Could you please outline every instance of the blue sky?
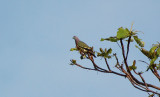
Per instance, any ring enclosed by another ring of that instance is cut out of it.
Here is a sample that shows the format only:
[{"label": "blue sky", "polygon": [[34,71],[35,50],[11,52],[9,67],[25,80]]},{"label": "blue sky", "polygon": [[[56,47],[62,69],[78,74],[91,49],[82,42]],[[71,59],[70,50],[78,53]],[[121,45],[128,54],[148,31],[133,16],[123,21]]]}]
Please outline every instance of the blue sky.
[{"label": "blue sky", "polygon": [[[115,75],[98,73],[96,72],[84,70],[74,66],[69,65],[71,58],[77,59],[80,64],[87,64],[86,67],[91,65],[90,61],[84,60],[80,61],[78,52],[70,52],[69,49],[75,47],[74,40],[71,38],[75,35],[85,42],[96,50],[100,47],[106,48],[115,47],[114,52],[121,54],[117,44],[112,44],[108,42],[101,42],[99,41],[101,37],[107,37],[115,35],[118,28],[122,26],[130,28],[132,22],[134,22],[134,29],[144,32],[144,34],[140,33],[140,37],[143,38],[146,44],[148,50],[152,43],[156,43],[159,39],[160,34],[159,30],[160,26],[160,10],[160,0],[1,0],[0,3],[0,70],[0,97],[130,97],[128,96],[137,97],[145,97],[148,95],[132,87],[128,80]],[[129,62],[132,62],[133,58],[138,59],[145,59],[145,57],[139,53],[134,53],[139,50],[133,49],[129,56]],[[148,72],[146,76],[149,82],[155,81]],[[97,58],[96,60],[97,64],[105,65],[101,59]],[[114,67],[112,60],[110,63]],[[144,65],[140,67],[143,68]]]}]

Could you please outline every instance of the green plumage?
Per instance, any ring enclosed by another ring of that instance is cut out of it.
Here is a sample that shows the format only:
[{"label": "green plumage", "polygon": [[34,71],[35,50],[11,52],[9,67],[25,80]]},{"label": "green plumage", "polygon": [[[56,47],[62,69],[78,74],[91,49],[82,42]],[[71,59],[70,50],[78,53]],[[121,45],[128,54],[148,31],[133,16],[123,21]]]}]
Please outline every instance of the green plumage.
[{"label": "green plumage", "polygon": [[79,48],[85,52],[87,52],[87,50],[91,50],[91,47],[90,47],[82,41],[79,41],[77,44],[78,48]]},{"label": "green plumage", "polygon": [[74,36],[73,39],[75,39],[76,47],[80,52],[82,55],[89,54],[94,56],[95,57],[96,57],[93,51],[93,48],[89,47],[87,44],[82,41],[79,40],[78,37]]}]

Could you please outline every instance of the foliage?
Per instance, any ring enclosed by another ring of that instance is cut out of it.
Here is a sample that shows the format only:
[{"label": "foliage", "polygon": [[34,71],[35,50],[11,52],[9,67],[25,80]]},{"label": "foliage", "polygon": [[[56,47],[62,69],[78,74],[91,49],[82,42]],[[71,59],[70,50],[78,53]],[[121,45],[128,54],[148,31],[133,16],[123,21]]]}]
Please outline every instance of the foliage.
[{"label": "foliage", "polygon": [[[130,30],[127,28],[119,27],[116,36],[112,36],[107,38],[101,38],[100,42],[101,41],[107,41],[115,43],[115,42],[120,43],[122,54],[123,62],[119,62],[119,58],[118,58],[116,53],[112,53],[112,48],[106,49],[108,48],[101,49],[103,48],[100,48],[98,53],[96,50],[97,53],[97,57],[99,57],[104,58],[107,68],[107,69],[102,68],[93,61],[97,58],[93,58],[93,56],[89,54],[84,58],[82,59],[86,59],[85,58],[91,61],[94,67],[92,68],[85,67],[77,63],[76,60],[72,59],[71,62],[72,65],[75,65],[83,69],[91,70],[106,73],[110,73],[123,77],[127,78],[131,83],[134,87],[149,94],[149,97],[154,97],[152,96],[159,95],[160,97],[160,87],[153,85],[153,83],[146,83],[146,81],[144,77],[143,78],[143,74],[150,70],[155,77],[160,81],[160,77],[159,73],[160,67],[160,60],[156,63],[158,59],[160,56],[160,43],[154,44],[152,46],[150,49],[151,50],[147,50],[146,51],[144,42],[139,37],[137,33],[139,31],[133,31],[132,28],[132,26]],[[145,64],[147,64],[146,67],[146,72],[137,72],[138,65],[136,64],[136,60],[133,60],[133,62],[130,66],[127,61],[127,60],[130,48],[130,46],[131,42],[132,42],[136,43],[135,47],[138,48],[141,53],[142,54],[146,57],[148,58],[148,62],[143,61],[145,60],[139,60]],[[116,61],[115,67],[116,67],[118,71],[113,71],[110,67],[108,60],[110,60],[111,57],[114,57]],[[79,51],[75,48],[72,48],[71,51]],[[124,41],[128,41],[126,42],[125,42],[127,45],[125,50],[124,42]],[[136,76],[134,75],[138,75],[138,77]],[[121,73],[118,72],[120,71]],[[140,81],[139,79],[140,77]]]}]

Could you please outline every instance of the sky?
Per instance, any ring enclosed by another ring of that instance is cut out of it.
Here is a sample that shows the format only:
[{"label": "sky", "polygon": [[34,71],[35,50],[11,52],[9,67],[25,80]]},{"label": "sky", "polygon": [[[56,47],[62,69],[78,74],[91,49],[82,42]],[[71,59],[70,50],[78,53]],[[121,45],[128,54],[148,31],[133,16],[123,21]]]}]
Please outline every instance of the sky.
[{"label": "sky", "polygon": [[[78,63],[84,66],[92,66],[91,62],[87,60],[80,60],[80,56],[78,52],[70,52],[70,48],[74,48],[75,44],[72,38],[75,35],[90,46],[94,46],[95,51],[98,51],[100,47],[105,48],[114,48],[113,51],[119,55],[122,53],[116,43],[105,42],[100,42],[101,37],[105,38],[116,35],[117,29],[120,27],[125,27],[130,28],[133,21],[134,22],[133,29],[143,32],[138,34],[145,42],[145,48],[148,49],[155,43],[160,40],[160,34],[159,30],[160,26],[160,9],[160,0],[1,0],[0,3],[0,97],[144,97],[148,96],[147,93],[138,90],[133,87],[127,79],[114,75],[85,70],[74,66],[69,65],[71,59],[76,59]],[[135,49],[134,44],[130,46],[132,51],[129,54],[129,63],[132,63],[134,59],[142,59],[147,60],[147,58]],[[148,83],[152,82],[156,80],[149,72],[145,76]],[[100,58],[95,58],[96,63],[103,67],[104,63],[104,60]],[[109,62],[114,70],[114,60],[109,61]],[[139,64],[140,69],[144,69],[145,64]],[[118,58],[122,61],[122,56]]]}]

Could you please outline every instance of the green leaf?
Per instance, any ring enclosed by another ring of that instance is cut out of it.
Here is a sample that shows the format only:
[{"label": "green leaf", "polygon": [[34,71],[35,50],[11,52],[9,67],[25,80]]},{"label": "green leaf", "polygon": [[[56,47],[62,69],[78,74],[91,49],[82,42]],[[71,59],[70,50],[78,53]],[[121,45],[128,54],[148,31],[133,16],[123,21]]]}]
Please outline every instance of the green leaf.
[{"label": "green leaf", "polygon": [[139,48],[136,44],[135,47],[139,49],[140,50],[142,49],[140,48]]},{"label": "green leaf", "polygon": [[137,69],[137,67],[136,66],[132,66],[133,70]]},{"label": "green leaf", "polygon": [[134,59],[133,64],[134,67],[136,63],[136,62]]},{"label": "green leaf", "polygon": [[137,31],[132,32],[134,31],[131,31],[131,34],[130,32],[131,36],[138,34],[136,32],[139,32]]},{"label": "green leaf", "polygon": [[101,38],[101,41],[108,40],[106,41],[117,42],[119,39],[116,37],[110,37],[108,38],[104,38],[106,39]]},{"label": "green leaf", "polygon": [[102,38],[101,39],[100,41],[104,41],[106,39]]},{"label": "green leaf", "polygon": [[156,68],[156,64],[150,64],[147,69],[146,71],[148,71],[150,68],[152,70],[155,66]]},{"label": "green leaf", "polygon": [[136,42],[140,47],[144,47],[144,42],[142,41],[140,41],[142,40],[137,37],[139,36],[133,36],[135,41],[136,41]]},{"label": "green leaf", "polygon": [[117,38],[120,39],[126,38],[130,36],[130,32],[127,28],[125,29],[122,27],[120,27],[117,32]]},{"label": "green leaf", "polygon": [[97,52],[97,56],[101,56],[101,53]]},{"label": "green leaf", "polygon": [[109,59],[112,57],[110,56],[106,57]]},{"label": "green leaf", "polygon": [[107,49],[105,47],[105,52],[107,52]]},{"label": "green leaf", "polygon": [[76,60],[72,59],[72,63],[75,64],[76,64]]},{"label": "green leaf", "polygon": [[154,63],[157,59],[159,57],[154,57],[150,62],[150,64],[154,64]]},{"label": "green leaf", "polygon": [[152,59],[154,58],[152,54],[148,51],[143,48],[141,48],[141,52],[149,58]]},{"label": "green leaf", "polygon": [[159,47],[156,45],[152,47],[149,52],[152,53],[156,52],[154,51]]},{"label": "green leaf", "polygon": [[112,57],[108,54],[110,54],[112,53],[112,51],[111,47],[108,51],[105,47],[105,49],[104,51],[101,47],[100,49],[100,52],[97,52],[97,56],[102,56],[100,57],[108,58],[108,59]]},{"label": "green leaf", "polygon": [[72,51],[76,50],[77,52],[77,48],[71,48],[70,51]]},{"label": "green leaf", "polygon": [[72,59],[70,65],[75,65],[76,64],[76,60]]},{"label": "green leaf", "polygon": [[104,49],[100,48],[100,52],[103,52],[103,50]]},{"label": "green leaf", "polygon": [[[134,40],[135,39],[131,38],[130,42],[133,42]],[[124,40],[127,41],[128,43],[128,40]]]},{"label": "green leaf", "polygon": [[129,65],[129,69],[130,71],[133,70],[131,65],[130,67]]},{"label": "green leaf", "polygon": [[129,66],[129,70],[131,70],[129,71],[137,69],[136,65],[135,67],[136,61],[134,59],[132,66]]},{"label": "green leaf", "polygon": [[107,52],[107,54],[111,54],[112,53],[112,49],[110,48]]}]

